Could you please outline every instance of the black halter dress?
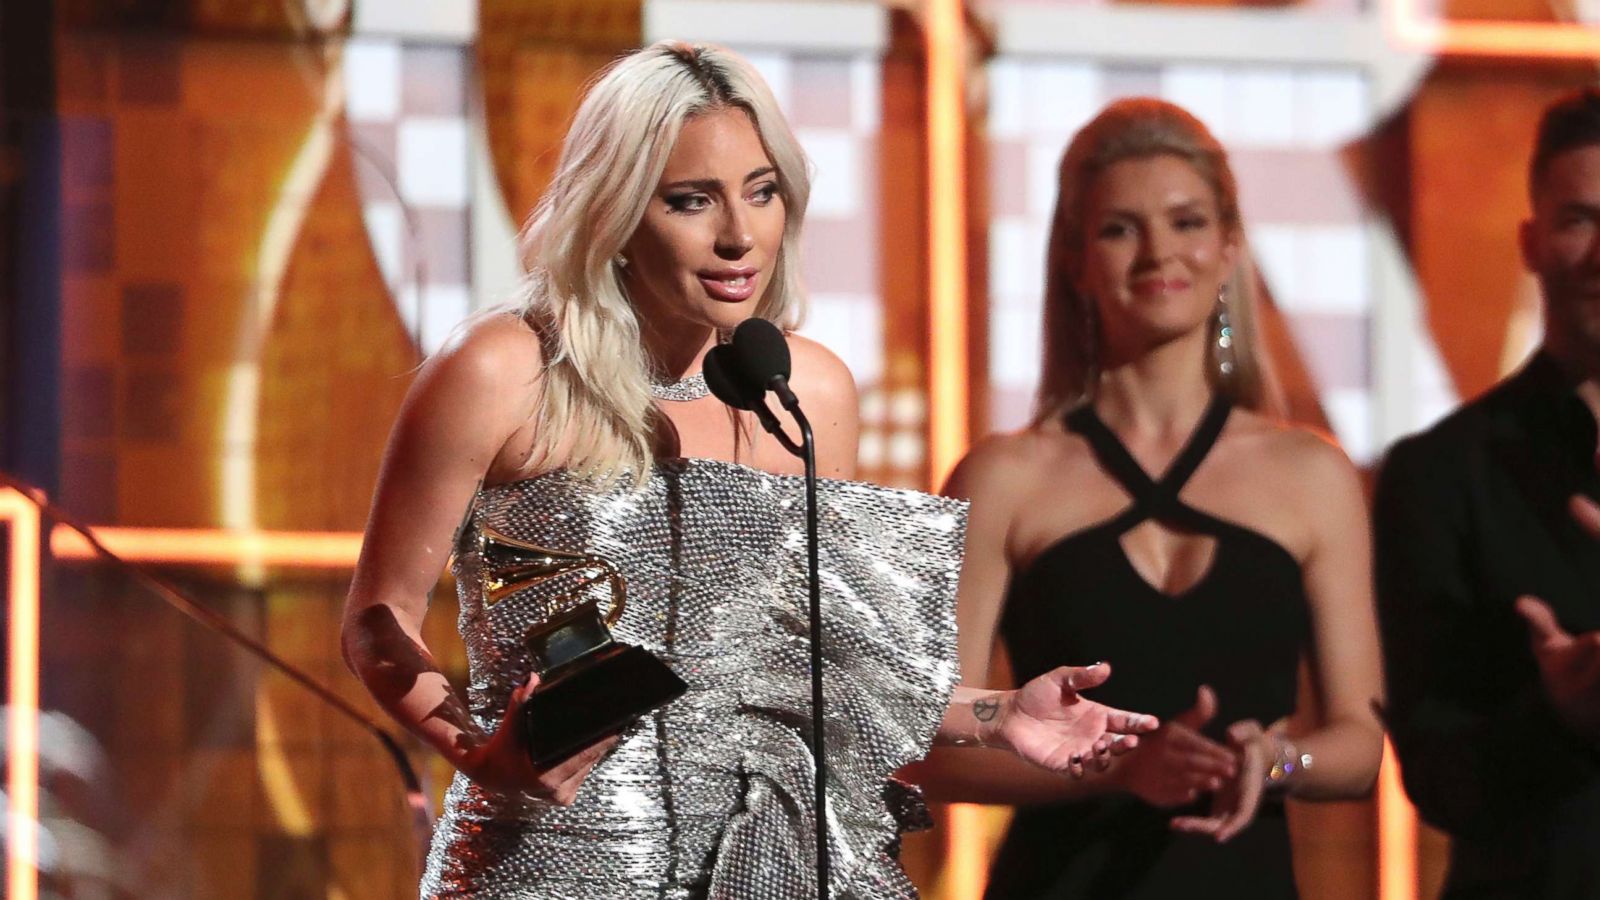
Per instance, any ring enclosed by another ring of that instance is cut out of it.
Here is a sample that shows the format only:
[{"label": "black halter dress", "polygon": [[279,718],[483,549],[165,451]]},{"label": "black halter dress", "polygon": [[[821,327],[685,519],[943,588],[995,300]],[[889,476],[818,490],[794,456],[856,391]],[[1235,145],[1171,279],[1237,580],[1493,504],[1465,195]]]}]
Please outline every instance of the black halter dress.
[{"label": "black halter dress", "polygon": [[[1264,727],[1290,714],[1295,707],[1298,663],[1310,631],[1300,564],[1283,546],[1264,535],[1189,506],[1178,497],[1221,433],[1232,407],[1217,398],[1165,475],[1152,480],[1088,404],[1069,414],[1066,425],[1089,441],[1100,465],[1131,496],[1131,505],[1113,518],[1062,537],[1012,580],[999,629],[1020,683],[1060,665],[1109,660],[1115,671],[1108,684],[1092,693],[1099,702],[1169,718],[1191,707],[1200,684],[1213,686],[1220,709],[1206,733],[1221,741],[1228,723],[1253,718]],[[990,874],[989,900],[1037,900],[1041,898],[1296,897],[1283,807],[1265,802],[1253,824],[1227,844],[1170,831],[1173,815],[1209,810],[1208,796],[1190,809],[1157,809],[1128,794],[1116,794],[1073,803],[1019,808]],[[1119,538],[1148,520],[1217,540],[1210,568],[1195,585],[1171,596],[1148,583],[1129,561]]]}]

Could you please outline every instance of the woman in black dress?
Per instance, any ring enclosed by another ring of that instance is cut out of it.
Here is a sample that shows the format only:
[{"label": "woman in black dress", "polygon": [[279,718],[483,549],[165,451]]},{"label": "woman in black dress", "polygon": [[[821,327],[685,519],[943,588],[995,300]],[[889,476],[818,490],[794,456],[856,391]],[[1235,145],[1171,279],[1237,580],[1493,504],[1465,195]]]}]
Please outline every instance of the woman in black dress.
[{"label": "woman in black dress", "polygon": [[[973,501],[960,603],[960,659],[969,680],[984,678],[996,639],[1003,641],[1018,680],[1071,660],[1108,660],[1119,674],[1096,695],[1103,703],[1155,712],[1166,724],[1125,757],[1101,759],[1097,776],[1074,783],[968,749],[943,750],[913,773],[939,799],[1016,804],[1020,807],[990,874],[989,898],[1226,896],[1293,897],[1295,888],[1281,794],[1308,799],[1358,798],[1371,790],[1381,755],[1381,729],[1371,710],[1382,684],[1371,596],[1367,515],[1357,471],[1332,443],[1265,415],[1270,385],[1252,340],[1252,289],[1234,180],[1222,147],[1192,115],[1163,101],[1140,99],[1113,103],[1075,137],[1062,160],[1046,297],[1044,373],[1035,422],[1022,431],[985,440],[957,467],[946,492]],[[1289,732],[1303,671],[1315,705]]]}]

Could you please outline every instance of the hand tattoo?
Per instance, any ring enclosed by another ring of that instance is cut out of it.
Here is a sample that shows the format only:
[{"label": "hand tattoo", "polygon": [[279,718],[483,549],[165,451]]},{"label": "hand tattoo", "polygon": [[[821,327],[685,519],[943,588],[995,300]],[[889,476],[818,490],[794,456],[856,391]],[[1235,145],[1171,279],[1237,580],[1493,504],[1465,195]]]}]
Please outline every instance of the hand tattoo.
[{"label": "hand tattoo", "polygon": [[973,702],[973,714],[978,721],[986,723],[994,720],[998,714],[1000,707],[998,701],[990,699],[980,699]]}]

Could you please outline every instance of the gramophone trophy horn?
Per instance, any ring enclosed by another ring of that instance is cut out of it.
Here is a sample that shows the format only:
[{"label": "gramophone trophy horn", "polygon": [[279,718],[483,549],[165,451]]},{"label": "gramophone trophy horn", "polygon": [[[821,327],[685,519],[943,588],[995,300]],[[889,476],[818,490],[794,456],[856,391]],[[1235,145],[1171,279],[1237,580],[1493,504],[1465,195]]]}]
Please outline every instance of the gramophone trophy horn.
[{"label": "gramophone trophy horn", "polygon": [[[658,658],[642,648],[616,641],[608,629],[621,618],[626,604],[626,581],[611,562],[595,554],[558,550],[515,539],[486,526],[479,534],[481,592],[486,606],[513,601],[516,594],[561,577],[572,581],[560,597],[542,599],[559,611],[529,627],[523,639],[542,681],[523,705],[518,721],[521,736],[535,765],[549,765],[621,730],[643,715],[683,695],[688,686]],[[572,606],[558,601],[583,597],[592,587],[604,583],[609,587],[609,601],[602,615],[598,598],[585,598]]]}]

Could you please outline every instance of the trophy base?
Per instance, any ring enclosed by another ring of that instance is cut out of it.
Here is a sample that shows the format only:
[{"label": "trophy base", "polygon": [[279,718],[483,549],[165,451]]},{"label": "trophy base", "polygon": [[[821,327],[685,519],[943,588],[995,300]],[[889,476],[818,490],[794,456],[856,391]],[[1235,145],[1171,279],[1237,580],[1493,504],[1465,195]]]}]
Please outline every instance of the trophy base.
[{"label": "trophy base", "polygon": [[656,656],[637,646],[618,643],[574,663],[570,670],[542,683],[526,700],[520,713],[520,734],[534,764],[549,766],[622,729],[640,717],[684,695],[687,685]]}]

